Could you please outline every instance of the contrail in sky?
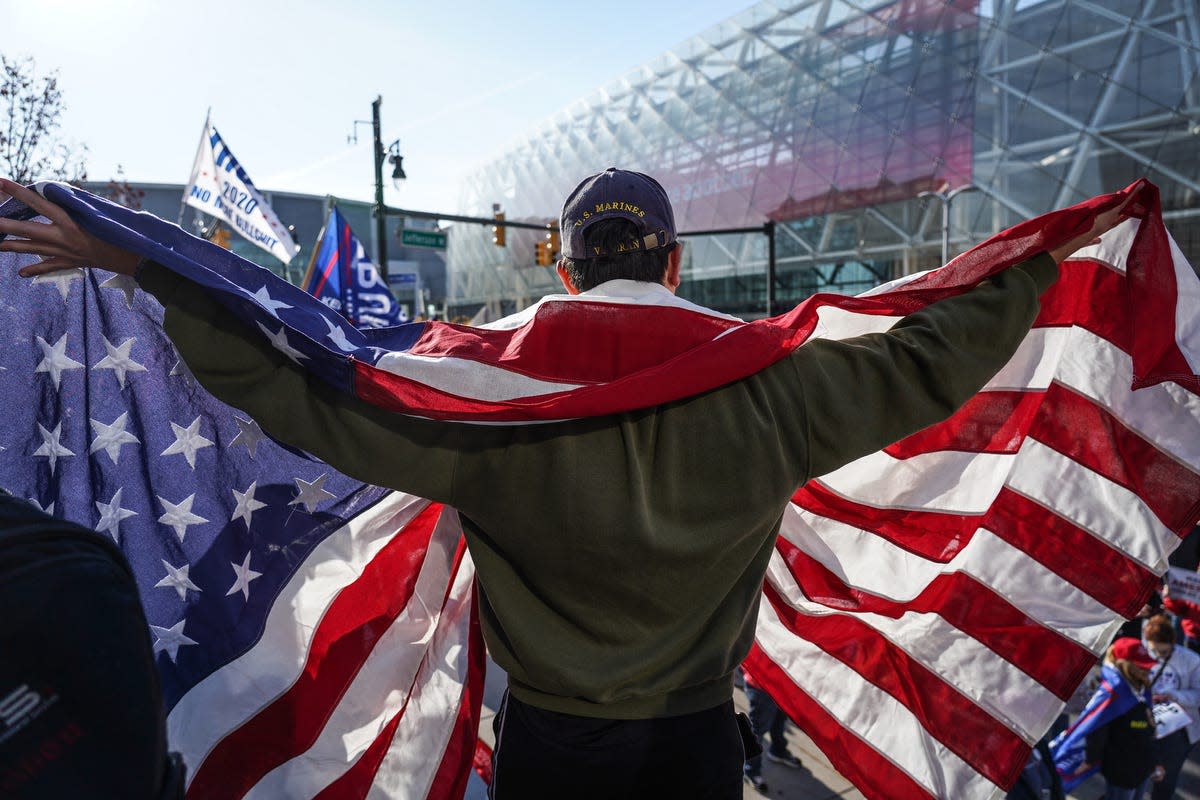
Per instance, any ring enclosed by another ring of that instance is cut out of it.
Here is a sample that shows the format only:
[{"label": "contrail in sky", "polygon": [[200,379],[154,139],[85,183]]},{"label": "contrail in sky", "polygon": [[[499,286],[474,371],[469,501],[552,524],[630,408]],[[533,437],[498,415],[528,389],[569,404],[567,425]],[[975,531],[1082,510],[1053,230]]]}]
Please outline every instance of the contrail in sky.
[{"label": "contrail in sky", "polygon": [[[428,115],[401,124],[401,133],[408,133],[450,115],[455,114],[479,105],[485,101],[518,88],[545,76],[545,71],[539,71],[482,93],[442,107]],[[353,155],[358,155],[371,147],[370,142],[363,142],[328,155],[311,163],[267,177],[261,183],[265,185],[277,185],[304,176],[335,164]]]}]

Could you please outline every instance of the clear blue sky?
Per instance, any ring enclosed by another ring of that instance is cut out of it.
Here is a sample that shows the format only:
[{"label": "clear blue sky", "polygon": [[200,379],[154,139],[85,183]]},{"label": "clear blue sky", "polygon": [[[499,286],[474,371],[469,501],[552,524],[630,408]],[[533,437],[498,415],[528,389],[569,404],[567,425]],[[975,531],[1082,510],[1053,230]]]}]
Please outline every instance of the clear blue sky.
[{"label": "clear blue sky", "polygon": [[545,118],[669,48],[750,6],[751,0],[611,0],[579,3],[518,0],[511,2],[385,2],[381,0],[196,2],[145,0],[0,0],[0,51],[9,57],[33,55],[41,72],[57,68],[68,104],[63,135],[89,146],[89,178],[99,181],[114,177],[119,163],[130,181],[186,182],[207,109],[211,106],[214,122],[260,189],[297,191],[367,200],[374,196],[370,125],[358,125],[358,145],[346,144],[355,119],[370,120],[372,99],[381,94],[384,143],[399,138],[409,180],[397,191],[385,177],[387,203],[442,212],[456,208],[460,179]]}]

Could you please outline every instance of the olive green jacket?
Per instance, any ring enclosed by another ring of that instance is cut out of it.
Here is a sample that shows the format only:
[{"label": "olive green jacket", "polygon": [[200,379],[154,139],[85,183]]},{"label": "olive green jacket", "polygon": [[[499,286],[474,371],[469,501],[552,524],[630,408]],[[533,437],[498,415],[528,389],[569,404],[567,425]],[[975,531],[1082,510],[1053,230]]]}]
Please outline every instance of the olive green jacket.
[{"label": "olive green jacket", "polygon": [[1008,361],[1039,311],[1038,295],[1058,276],[1055,262],[1043,254],[959,295],[906,317],[888,332],[839,341],[813,340],[759,373],[694,397],[639,411],[556,423],[500,426],[429,421],[380,410],[312,378],[194,285],[151,263],[139,270],[139,282],[166,306],[165,328],[198,380],[218,398],[249,413],[271,436],[318,456],[348,476],[446,503],[459,510],[478,579],[482,625],[491,656],[509,674],[510,690],[521,700],[542,708],[584,716],[631,719],[684,714],[718,705],[731,697],[732,674],[752,644],[763,578],[785,506],[799,485],[949,416]]}]

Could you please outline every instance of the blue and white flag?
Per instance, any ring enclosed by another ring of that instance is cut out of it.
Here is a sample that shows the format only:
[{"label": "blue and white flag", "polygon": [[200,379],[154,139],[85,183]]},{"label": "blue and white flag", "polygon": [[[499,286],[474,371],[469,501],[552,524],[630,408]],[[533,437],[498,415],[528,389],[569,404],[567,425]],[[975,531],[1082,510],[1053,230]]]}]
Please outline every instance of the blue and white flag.
[{"label": "blue and white flag", "polygon": [[226,222],[235,231],[256,245],[269,252],[284,263],[288,263],[300,249],[233,154],[212,123],[211,118],[207,118],[194,162],[190,179],[184,193],[184,203]]},{"label": "blue and white flag", "polygon": [[1102,765],[1098,762],[1087,762],[1086,757],[1086,743],[1089,736],[1124,714],[1140,702],[1150,706],[1150,697],[1148,691],[1139,696],[1112,665],[1105,663],[1101,669],[1101,682],[1086,706],[1072,726],[1057,737],[1050,745],[1055,767],[1061,777],[1065,791],[1070,791],[1099,770]]},{"label": "blue and white flag", "polygon": [[363,245],[335,206],[331,211],[318,243],[314,258],[302,283],[302,288],[360,328],[375,328],[397,325],[407,321],[394,296],[367,255]]}]

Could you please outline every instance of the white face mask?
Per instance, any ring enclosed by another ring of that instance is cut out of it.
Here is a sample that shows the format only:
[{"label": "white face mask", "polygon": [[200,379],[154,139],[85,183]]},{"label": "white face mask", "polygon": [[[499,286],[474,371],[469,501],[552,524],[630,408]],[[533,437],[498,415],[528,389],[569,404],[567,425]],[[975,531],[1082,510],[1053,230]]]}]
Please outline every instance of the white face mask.
[{"label": "white face mask", "polygon": [[1149,654],[1159,662],[1165,661],[1171,654],[1173,650],[1173,647],[1169,645],[1164,645],[1157,647],[1151,644],[1147,644],[1146,648]]}]

